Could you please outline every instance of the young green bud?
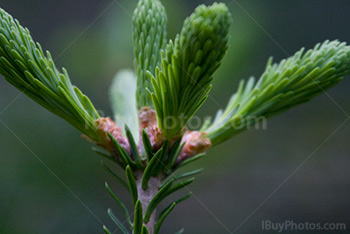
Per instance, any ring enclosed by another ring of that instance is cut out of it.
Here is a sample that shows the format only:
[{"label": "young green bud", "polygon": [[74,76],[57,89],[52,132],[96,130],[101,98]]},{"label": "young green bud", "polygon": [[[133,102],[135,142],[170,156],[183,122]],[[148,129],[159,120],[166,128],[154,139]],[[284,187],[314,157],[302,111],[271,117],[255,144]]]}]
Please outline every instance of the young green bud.
[{"label": "young green bud", "polygon": [[155,91],[151,94],[157,115],[158,124],[167,139],[171,139],[180,134],[188,121],[201,106],[207,98],[211,87],[212,75],[220,65],[228,47],[228,32],[231,22],[231,16],[228,9],[225,4],[214,3],[213,5],[208,7],[203,5],[197,7],[194,13],[185,20],[181,33],[176,38],[174,44],[171,40],[165,52],[162,57],[161,69],[156,69],[155,77],[150,73],[148,73],[151,79]]},{"label": "young green bud", "polygon": [[166,32],[167,16],[163,6],[159,0],[140,0],[138,3],[133,15],[133,35],[135,58],[134,63],[137,75],[137,86],[136,97],[138,110],[146,106],[153,106],[152,101],[145,88],[152,90],[152,86],[146,74],[146,71],[150,71],[153,75],[156,67],[160,65],[161,54],[161,50],[166,48]]}]

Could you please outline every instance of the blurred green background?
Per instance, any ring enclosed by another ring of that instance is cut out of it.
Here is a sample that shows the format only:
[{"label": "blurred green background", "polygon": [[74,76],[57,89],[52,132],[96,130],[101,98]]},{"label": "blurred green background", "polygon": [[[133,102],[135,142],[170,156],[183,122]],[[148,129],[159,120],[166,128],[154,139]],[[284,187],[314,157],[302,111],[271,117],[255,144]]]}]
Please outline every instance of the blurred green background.
[{"label": "blurred green background", "polygon": [[[206,169],[190,187],[194,196],[177,207],[165,222],[161,233],[174,233],[183,226],[188,233],[272,233],[261,229],[262,220],[277,222],[288,220],[299,222],[337,222],[346,223],[349,233],[350,227],[350,156],[350,124],[344,111],[350,113],[350,81],[348,78],[335,88],[307,103],[268,121],[266,130],[250,130],[210,151],[206,157],[196,165]],[[111,206],[119,216],[124,217],[104,188],[104,181],[108,181],[123,199],[128,199],[127,193],[100,167],[100,158],[90,150],[91,145],[80,137],[79,132],[20,93],[2,79],[0,81],[0,234],[24,233],[28,234],[65,233],[102,233],[102,222],[112,230],[116,230],[105,211]],[[107,90],[115,73],[121,69],[133,67],[133,53],[131,35],[131,16],[137,0],[90,0],[86,1],[70,0],[1,0],[0,6],[20,20],[21,24],[29,28],[35,40],[51,51],[58,67],[64,66],[68,70],[73,83],[82,89],[91,99],[97,108],[104,111],[105,115],[112,115]],[[308,48],[326,39],[337,39],[350,42],[350,2],[346,0],[333,1],[273,0],[228,1],[223,1],[230,7],[234,21],[231,31],[231,46],[221,68],[215,75],[214,87],[206,104],[198,113],[201,117],[214,115],[217,109],[224,107],[229,97],[235,90],[239,79],[260,75],[269,56],[273,55],[276,60],[284,58],[304,46]],[[210,4],[214,1],[184,0],[163,0],[169,16],[169,38],[174,38],[181,28],[183,21],[199,3]],[[289,177],[309,155],[313,155],[302,167]]]}]

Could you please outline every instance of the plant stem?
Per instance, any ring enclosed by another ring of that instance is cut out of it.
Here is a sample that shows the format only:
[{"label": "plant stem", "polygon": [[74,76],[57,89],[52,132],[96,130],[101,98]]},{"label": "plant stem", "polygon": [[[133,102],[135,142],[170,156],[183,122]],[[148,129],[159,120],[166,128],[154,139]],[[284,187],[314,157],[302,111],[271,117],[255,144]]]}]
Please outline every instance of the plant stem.
[{"label": "plant stem", "polygon": [[[137,176],[137,181],[138,198],[141,202],[142,206],[143,214],[144,215],[148,206],[150,202],[158,191],[160,184],[161,177],[151,177],[149,180],[148,184],[148,188],[144,191],[141,184],[143,172],[140,172]],[[152,214],[148,223],[144,223],[144,224],[147,228],[149,232],[149,234],[154,234],[154,227],[156,219],[156,210],[154,210]]]}]

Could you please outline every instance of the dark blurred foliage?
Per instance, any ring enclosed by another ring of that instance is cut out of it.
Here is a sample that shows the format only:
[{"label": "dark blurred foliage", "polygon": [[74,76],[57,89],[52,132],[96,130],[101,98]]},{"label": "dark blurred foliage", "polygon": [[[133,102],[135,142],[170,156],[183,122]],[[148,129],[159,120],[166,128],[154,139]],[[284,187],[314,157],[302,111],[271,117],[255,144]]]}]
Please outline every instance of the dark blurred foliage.
[{"label": "dark blurred foliage", "polygon": [[[350,82],[348,78],[338,86],[310,102],[268,121],[268,129],[248,131],[210,151],[205,159],[196,164],[206,169],[189,188],[195,194],[190,200],[178,206],[166,221],[162,233],[173,233],[183,226],[188,233],[262,233],[261,220],[307,222],[345,222],[350,229],[350,202],[348,198],[350,190],[350,143],[350,122],[341,126],[350,111]],[[102,233],[102,222],[113,230],[113,226],[106,213],[108,207],[115,208],[117,214],[123,215],[104,189],[104,181],[110,182],[115,191],[124,199],[128,199],[127,193],[109,177],[99,164],[100,158],[90,150],[91,145],[80,138],[80,134],[66,123],[48,112],[0,79],[0,234],[27,233]],[[111,115],[107,90],[115,73],[122,68],[133,68],[133,55],[131,35],[131,14],[137,1],[91,0],[87,1],[69,0],[0,0],[0,6],[20,20],[23,25],[29,28],[34,38],[52,52],[58,66],[66,67],[74,84],[78,86],[90,97],[97,108],[103,110],[106,115]],[[268,57],[272,55],[278,60],[290,55],[303,46],[308,48],[326,39],[337,39],[350,42],[350,2],[346,0],[332,1],[274,0],[228,1],[234,20],[231,31],[231,47],[219,71],[215,76],[214,87],[208,101],[199,113],[202,117],[215,114],[217,109],[223,108],[228,98],[235,90],[239,79],[258,76],[262,73]],[[169,37],[173,38],[180,29],[183,21],[201,1],[169,0],[165,2],[169,16]],[[214,1],[203,1],[208,4]],[[299,167],[310,156],[309,160]]]}]

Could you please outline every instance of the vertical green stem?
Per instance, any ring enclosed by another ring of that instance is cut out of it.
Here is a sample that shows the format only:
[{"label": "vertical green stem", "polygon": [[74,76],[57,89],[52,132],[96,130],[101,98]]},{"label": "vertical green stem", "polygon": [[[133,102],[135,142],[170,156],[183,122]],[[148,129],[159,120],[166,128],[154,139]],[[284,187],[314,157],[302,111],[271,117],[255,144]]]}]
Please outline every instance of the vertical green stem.
[{"label": "vertical green stem", "polygon": [[[158,191],[159,190],[160,182],[161,181],[160,177],[151,177],[148,183],[148,187],[145,191],[142,187],[142,178],[143,172],[141,172],[137,175],[137,179],[136,184],[137,182],[138,197],[141,202],[142,206],[143,214],[144,215],[150,202]],[[156,220],[156,211],[154,210],[150,218],[149,222],[143,224],[148,228],[149,234],[154,234],[154,227]]]}]

